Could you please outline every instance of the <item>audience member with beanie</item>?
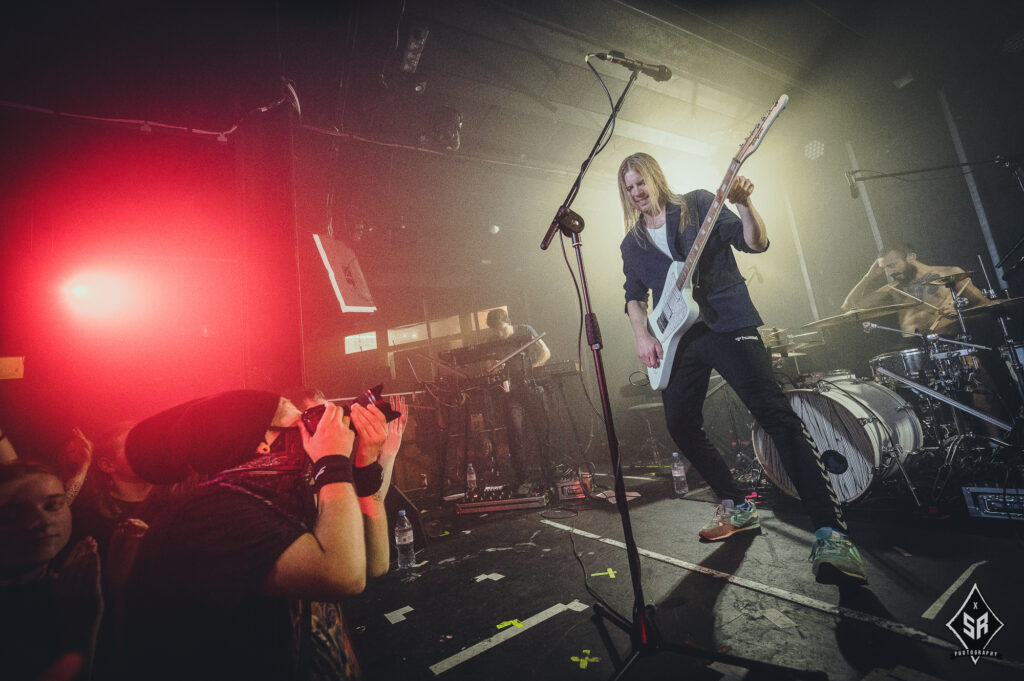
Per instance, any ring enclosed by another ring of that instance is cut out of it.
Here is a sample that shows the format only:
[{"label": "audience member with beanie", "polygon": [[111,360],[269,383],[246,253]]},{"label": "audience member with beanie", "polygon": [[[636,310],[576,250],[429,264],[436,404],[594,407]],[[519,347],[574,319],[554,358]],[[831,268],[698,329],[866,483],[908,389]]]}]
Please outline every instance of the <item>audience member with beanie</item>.
[{"label": "audience member with beanie", "polygon": [[389,543],[384,500],[407,417],[401,400],[391,403],[403,416],[389,424],[380,409],[352,404],[350,417],[338,406],[329,403],[313,433],[302,423],[300,410],[279,395],[256,391],[233,391],[183,404],[142,421],[131,430],[125,442],[126,459],[141,479],[157,484],[171,484],[199,474],[208,480],[172,502],[155,517],[141,545],[129,587],[128,642],[132,666],[150,678],[341,679],[359,678],[358,665],[345,635],[338,599],[362,591],[368,579],[388,571]]}]

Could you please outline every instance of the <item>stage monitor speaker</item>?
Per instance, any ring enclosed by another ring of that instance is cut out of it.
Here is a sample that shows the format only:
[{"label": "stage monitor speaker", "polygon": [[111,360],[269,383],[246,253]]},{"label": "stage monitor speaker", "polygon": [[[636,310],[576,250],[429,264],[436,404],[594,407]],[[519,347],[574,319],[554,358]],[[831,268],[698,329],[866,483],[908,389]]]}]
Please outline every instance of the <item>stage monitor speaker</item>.
[{"label": "stage monitor speaker", "polygon": [[372,313],[376,311],[370,292],[354,251],[343,242],[329,235],[312,234],[312,239],[330,280],[333,289],[343,313],[352,312]]}]

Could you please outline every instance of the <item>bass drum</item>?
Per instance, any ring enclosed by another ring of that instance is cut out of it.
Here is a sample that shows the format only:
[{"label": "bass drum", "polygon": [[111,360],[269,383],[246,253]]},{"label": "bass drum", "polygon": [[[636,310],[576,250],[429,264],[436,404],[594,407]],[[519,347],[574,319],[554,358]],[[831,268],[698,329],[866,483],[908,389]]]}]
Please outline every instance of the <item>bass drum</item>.
[{"label": "bass drum", "polygon": [[[799,389],[787,391],[790,404],[807,429],[822,458],[839,502],[850,503],[862,498],[876,481],[892,475],[898,468],[891,463],[894,455],[903,463],[909,454],[921,448],[923,441],[922,426],[908,402],[894,392],[879,384],[854,378],[841,378],[837,380],[821,380],[811,389]],[[760,425],[755,425],[752,436],[754,451],[769,479],[785,493],[796,498],[800,498],[782,463],[774,443]]]}]

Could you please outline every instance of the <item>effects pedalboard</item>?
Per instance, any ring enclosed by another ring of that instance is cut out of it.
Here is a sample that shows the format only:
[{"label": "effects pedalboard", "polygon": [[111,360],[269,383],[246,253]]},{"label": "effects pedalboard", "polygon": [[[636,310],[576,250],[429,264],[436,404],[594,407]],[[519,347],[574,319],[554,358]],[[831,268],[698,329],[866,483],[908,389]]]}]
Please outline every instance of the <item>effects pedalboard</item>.
[{"label": "effects pedalboard", "polygon": [[[487,513],[499,511],[543,507],[547,505],[547,497],[543,495],[535,496],[517,496],[512,494],[507,485],[495,485],[486,487],[479,493],[457,495],[456,510],[458,515]],[[445,500],[454,500],[451,496]]]},{"label": "effects pedalboard", "polygon": [[1019,520],[1024,519],[1024,489],[987,487],[976,487],[964,486],[962,490],[966,503],[968,514],[973,517],[1011,519]]}]

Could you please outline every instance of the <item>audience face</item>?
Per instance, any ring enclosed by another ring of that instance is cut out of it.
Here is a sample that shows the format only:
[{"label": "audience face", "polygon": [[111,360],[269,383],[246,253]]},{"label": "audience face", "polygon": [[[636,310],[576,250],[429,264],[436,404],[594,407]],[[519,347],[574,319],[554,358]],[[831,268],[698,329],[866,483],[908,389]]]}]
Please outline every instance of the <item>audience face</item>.
[{"label": "audience face", "polygon": [[0,567],[9,572],[13,568],[23,567],[27,569],[48,563],[62,550],[69,540],[71,531],[71,512],[66,500],[64,486],[57,477],[44,473],[31,473],[10,481],[0,484]]},{"label": "audience face", "polygon": [[134,483],[144,482],[135,474],[128,463],[125,452],[125,442],[133,424],[121,425],[112,437],[99,448],[96,457],[97,466],[114,480]]}]

